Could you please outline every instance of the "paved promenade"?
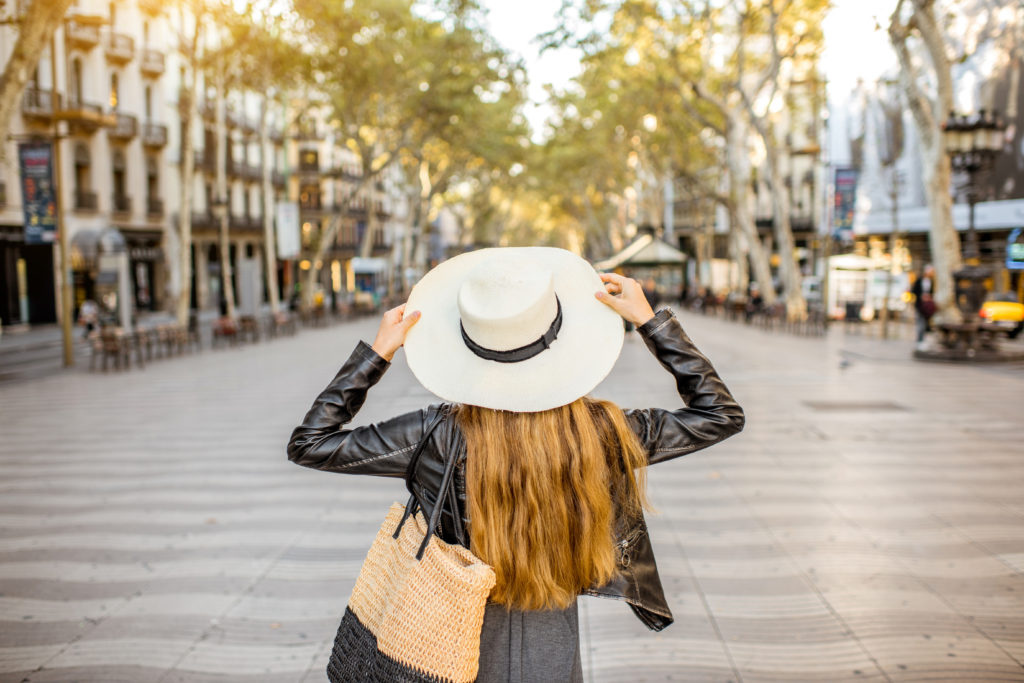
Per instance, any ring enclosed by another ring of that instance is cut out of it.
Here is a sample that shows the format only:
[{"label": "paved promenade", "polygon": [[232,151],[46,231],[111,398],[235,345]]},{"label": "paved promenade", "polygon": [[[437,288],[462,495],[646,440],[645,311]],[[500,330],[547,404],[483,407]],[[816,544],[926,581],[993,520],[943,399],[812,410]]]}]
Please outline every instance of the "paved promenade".
[{"label": "paved promenade", "polygon": [[[588,681],[1024,681],[1024,447],[1021,434],[1024,366],[962,367],[912,362],[910,344],[844,336],[836,329],[825,339],[799,338],[684,314],[684,325],[713,361],[747,413],[747,430],[719,446],[659,466],[651,471],[651,535],[676,623],[658,635],[646,630],[622,603],[582,598],[583,661]],[[141,372],[92,374],[80,369],[28,382],[0,384],[0,681],[322,683],[329,646],[363,556],[391,500],[404,499],[402,482],[326,474],[296,467],[284,457],[288,435],[360,338],[371,338],[377,322],[366,320],[255,345],[154,362]],[[596,393],[627,406],[678,405],[673,383],[631,332],[618,366]],[[434,400],[411,377],[400,355],[358,418],[372,422]]]}]

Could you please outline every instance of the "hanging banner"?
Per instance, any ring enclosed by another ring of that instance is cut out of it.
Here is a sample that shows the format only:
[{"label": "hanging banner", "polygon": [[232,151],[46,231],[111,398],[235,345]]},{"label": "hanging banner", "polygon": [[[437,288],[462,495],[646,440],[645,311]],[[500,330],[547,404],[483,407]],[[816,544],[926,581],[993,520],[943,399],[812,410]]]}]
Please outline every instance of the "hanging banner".
[{"label": "hanging banner", "polygon": [[835,177],[834,208],[832,226],[834,239],[850,240],[852,236],[856,202],[857,171],[851,168],[835,168]]},{"label": "hanging banner", "polygon": [[275,209],[277,248],[277,258],[282,259],[292,259],[298,256],[301,248],[299,222],[299,207],[297,202],[278,202]]},{"label": "hanging banner", "polygon": [[56,238],[56,188],[53,171],[53,148],[50,142],[30,142],[19,144],[18,149],[24,219],[24,238],[26,244],[54,243]]}]

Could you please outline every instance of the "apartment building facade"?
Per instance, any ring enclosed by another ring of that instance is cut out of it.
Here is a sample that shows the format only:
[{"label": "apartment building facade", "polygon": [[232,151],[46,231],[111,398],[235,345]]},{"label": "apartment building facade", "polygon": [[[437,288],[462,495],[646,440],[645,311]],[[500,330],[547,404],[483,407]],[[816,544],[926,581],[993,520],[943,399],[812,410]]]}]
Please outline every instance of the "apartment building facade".
[{"label": "apartment building facade", "polygon": [[[191,82],[183,42],[191,34],[194,20],[181,6],[150,0],[76,0],[43,56],[12,119],[0,174],[0,320],[5,325],[55,322],[58,316],[59,262],[58,243],[26,244],[18,161],[18,143],[34,140],[59,144],[60,167],[55,177],[64,229],[68,232],[74,289],[74,310],[105,287],[101,254],[115,247],[127,251],[130,305],[134,313],[173,309],[173,300],[180,289],[178,227],[181,203],[182,124],[181,89]],[[267,300],[263,171],[265,154],[270,168],[271,220],[279,202],[298,201],[305,247],[326,221],[336,218],[341,197],[359,182],[356,158],[329,130],[324,113],[308,112],[287,97],[240,91],[226,92],[226,197],[217,192],[215,93],[201,73],[195,75],[193,93],[196,104],[192,122],[195,173],[192,186],[191,303],[196,310],[224,309],[217,201],[225,200],[229,226],[229,255],[236,303],[250,309]],[[388,173],[350,203],[320,276],[323,288],[335,298],[352,286],[351,278],[336,275],[350,269],[370,209],[379,221],[374,254],[389,254],[402,218],[392,210],[401,173]],[[298,254],[277,260],[276,276],[283,299],[309,263]],[[15,26],[0,26],[0,58],[7,60],[17,37]],[[205,40],[216,41],[218,32],[207,27]]]}]

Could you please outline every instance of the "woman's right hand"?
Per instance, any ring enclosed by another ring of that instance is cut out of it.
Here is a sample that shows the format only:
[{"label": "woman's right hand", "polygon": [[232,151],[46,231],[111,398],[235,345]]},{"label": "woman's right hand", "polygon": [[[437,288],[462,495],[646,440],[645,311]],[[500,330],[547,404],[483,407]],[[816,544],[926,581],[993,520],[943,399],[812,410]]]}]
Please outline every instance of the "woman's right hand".
[{"label": "woman's right hand", "polygon": [[595,296],[621,316],[627,321],[637,326],[642,325],[654,317],[654,312],[645,296],[641,285],[631,278],[612,273],[601,273],[600,277],[604,284],[606,289],[595,292]]}]

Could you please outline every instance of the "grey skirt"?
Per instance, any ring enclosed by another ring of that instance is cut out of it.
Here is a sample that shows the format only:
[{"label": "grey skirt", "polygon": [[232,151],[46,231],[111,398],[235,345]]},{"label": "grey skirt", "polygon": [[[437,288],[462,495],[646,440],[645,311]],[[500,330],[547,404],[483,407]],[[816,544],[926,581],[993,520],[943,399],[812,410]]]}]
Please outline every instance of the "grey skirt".
[{"label": "grey skirt", "polygon": [[481,633],[479,674],[476,683],[583,683],[579,636],[578,607],[575,601],[570,607],[564,610],[536,611],[507,610],[503,605],[487,604]]}]

